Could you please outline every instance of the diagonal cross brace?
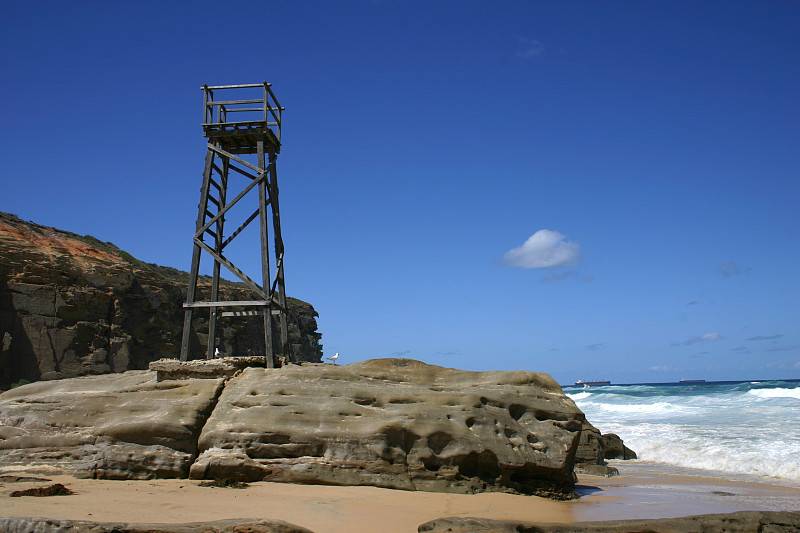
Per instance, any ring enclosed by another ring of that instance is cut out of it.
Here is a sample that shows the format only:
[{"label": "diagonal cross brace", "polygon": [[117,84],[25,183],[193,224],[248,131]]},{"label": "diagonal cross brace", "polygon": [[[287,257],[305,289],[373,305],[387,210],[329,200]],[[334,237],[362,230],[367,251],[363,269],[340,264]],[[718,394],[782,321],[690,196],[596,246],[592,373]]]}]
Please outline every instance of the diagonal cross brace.
[{"label": "diagonal cross brace", "polygon": [[257,173],[261,173],[264,170],[250,163],[245,160],[240,158],[235,155],[220,148],[208,142],[208,149],[218,154],[223,157],[233,160],[249,168]]},{"label": "diagonal cross brace", "polygon": [[222,243],[221,248],[223,249],[237,236],[259,215],[259,209],[256,209],[254,213],[236,230]]},{"label": "diagonal cross brace", "polygon": [[266,177],[270,169],[269,167],[262,172],[261,171],[259,178],[253,181],[249,184],[230,202],[226,204],[223,208],[195,233],[195,239],[199,238],[209,228],[243,197],[259,183],[266,178]]},{"label": "diagonal cross brace", "polygon": [[269,297],[262,287],[261,287],[231,262],[223,256],[217,253],[205,243],[196,238],[194,240],[195,244],[207,252],[216,260],[223,265],[246,284],[261,297],[267,300]]}]

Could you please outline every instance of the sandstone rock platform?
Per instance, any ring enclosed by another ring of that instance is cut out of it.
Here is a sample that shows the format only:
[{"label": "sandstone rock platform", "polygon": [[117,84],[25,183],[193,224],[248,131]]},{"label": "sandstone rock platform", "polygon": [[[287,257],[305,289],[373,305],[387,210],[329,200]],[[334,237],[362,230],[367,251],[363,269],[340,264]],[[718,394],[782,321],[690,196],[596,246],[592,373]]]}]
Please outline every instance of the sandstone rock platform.
[{"label": "sandstone rock platform", "polygon": [[406,359],[380,359],[345,365],[317,364],[290,365],[274,369],[247,367],[217,378],[207,371],[202,378],[156,380],[156,371],[138,371],[31,384],[0,394],[0,470],[45,467],[88,477],[129,479],[177,477],[349,485],[366,485],[411,490],[459,492],[501,491],[564,498],[574,497],[574,467],[584,416],[548,375],[534,372],[471,372],[440,367]]},{"label": "sandstone rock platform", "polygon": [[197,437],[210,412],[223,385],[223,379],[190,380],[157,382],[152,371],[131,371],[122,373],[34,383],[0,394],[0,468],[11,470],[37,467],[67,472],[78,476],[109,479],[133,479],[185,477],[196,454]]},{"label": "sandstone rock platform", "polygon": [[229,382],[199,438],[200,457],[191,467],[191,478],[237,477],[248,481],[259,480],[378,486],[401,489],[464,492],[498,490],[561,497],[571,496],[573,484],[572,469],[584,416],[548,375],[530,372],[470,372],[439,367],[407,359],[381,359],[341,366],[322,364],[284,367],[279,371],[251,367]]}]

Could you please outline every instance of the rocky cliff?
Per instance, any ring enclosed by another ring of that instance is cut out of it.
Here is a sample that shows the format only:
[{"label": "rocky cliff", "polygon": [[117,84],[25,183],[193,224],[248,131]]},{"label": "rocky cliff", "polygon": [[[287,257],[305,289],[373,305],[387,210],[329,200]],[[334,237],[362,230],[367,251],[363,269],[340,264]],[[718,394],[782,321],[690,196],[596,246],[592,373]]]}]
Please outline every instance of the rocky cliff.
[{"label": "rocky cliff", "polygon": [[[21,379],[35,381],[148,368],[150,361],[179,355],[184,314],[182,306],[188,284],[188,273],[141,262],[110,243],[23,221],[12,215],[0,212],[0,390]],[[313,306],[290,297],[289,337],[292,361],[320,361],[322,352]],[[256,318],[238,318],[223,321],[218,327],[222,351],[228,355],[264,354],[262,323]],[[207,345],[207,315],[196,311],[192,341],[192,353],[203,354]],[[250,300],[253,296],[239,284],[224,281],[220,290],[222,300]],[[203,279],[199,291],[210,291],[210,279]]]}]

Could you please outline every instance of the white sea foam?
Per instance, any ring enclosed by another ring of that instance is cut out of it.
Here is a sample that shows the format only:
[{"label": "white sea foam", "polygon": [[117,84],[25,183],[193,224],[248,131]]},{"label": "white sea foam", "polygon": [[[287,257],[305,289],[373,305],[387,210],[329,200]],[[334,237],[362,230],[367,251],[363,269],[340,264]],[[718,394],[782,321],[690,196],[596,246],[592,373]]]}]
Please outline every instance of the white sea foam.
[{"label": "white sea foam", "polygon": [[787,389],[785,388],[777,388],[773,389],[753,389],[748,391],[748,394],[761,398],[789,398],[800,399],[800,388]]},{"label": "white sea foam", "polygon": [[579,401],[584,400],[592,396],[592,392],[579,392],[581,393],[567,394],[566,395],[575,401]]},{"label": "white sea foam", "polygon": [[687,411],[689,407],[680,406],[667,402],[644,403],[636,404],[617,404],[593,402],[583,402],[576,405],[583,410],[595,411],[596,410],[617,415],[639,415],[643,414],[650,415],[667,414],[672,415],[679,411]]},{"label": "white sea foam", "polygon": [[774,383],[774,389],[761,382],[754,389],[752,384],[705,385],[701,388],[683,389],[675,386],[621,387],[617,390],[595,391],[590,396],[580,392],[572,396],[589,421],[604,433],[616,433],[644,460],[669,466],[702,469],[717,475],[754,476],[800,484],[800,420],[797,411],[800,388],[786,388],[784,383]]}]

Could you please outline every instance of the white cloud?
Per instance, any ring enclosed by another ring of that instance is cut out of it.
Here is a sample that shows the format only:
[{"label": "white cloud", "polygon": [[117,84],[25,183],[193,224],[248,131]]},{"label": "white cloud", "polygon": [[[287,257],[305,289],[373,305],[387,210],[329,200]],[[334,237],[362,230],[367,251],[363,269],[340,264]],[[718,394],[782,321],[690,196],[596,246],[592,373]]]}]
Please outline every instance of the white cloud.
[{"label": "white cloud", "polygon": [[504,254],[503,260],[505,264],[525,269],[568,267],[577,265],[580,261],[580,245],[575,242],[565,241],[566,236],[556,231],[543,229],[536,232],[519,247],[510,250]]}]

